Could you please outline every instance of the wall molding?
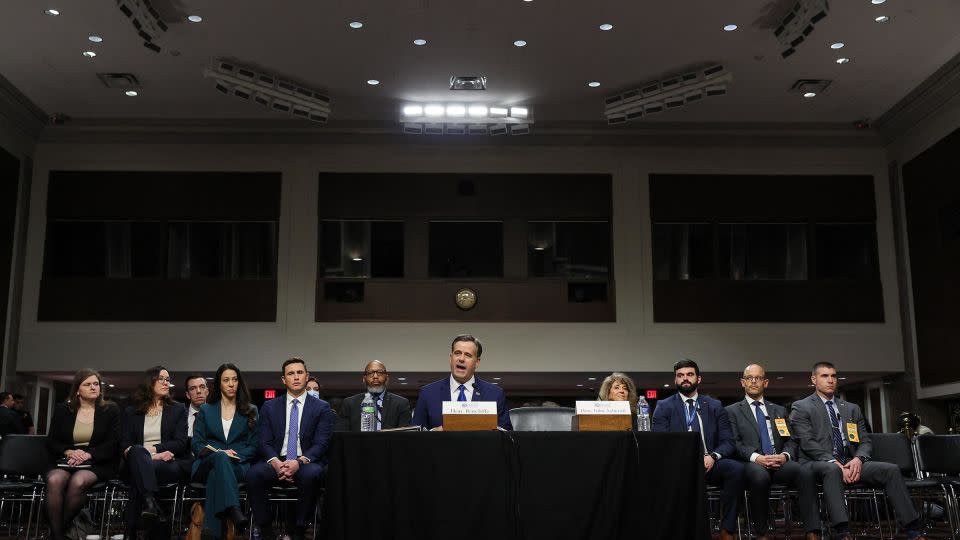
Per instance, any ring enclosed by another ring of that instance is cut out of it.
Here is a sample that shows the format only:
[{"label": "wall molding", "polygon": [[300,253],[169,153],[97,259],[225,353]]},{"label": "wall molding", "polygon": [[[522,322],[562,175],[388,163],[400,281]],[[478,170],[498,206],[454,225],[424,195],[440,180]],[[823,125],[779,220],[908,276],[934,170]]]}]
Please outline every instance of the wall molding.
[{"label": "wall molding", "polygon": [[934,114],[942,107],[960,94],[960,53],[937,70],[875,121],[874,125],[887,144],[891,143]]},{"label": "wall molding", "polygon": [[0,123],[4,124],[13,128],[21,138],[25,139],[31,146],[38,141],[48,120],[46,113],[38,107],[25,95],[0,74]]}]

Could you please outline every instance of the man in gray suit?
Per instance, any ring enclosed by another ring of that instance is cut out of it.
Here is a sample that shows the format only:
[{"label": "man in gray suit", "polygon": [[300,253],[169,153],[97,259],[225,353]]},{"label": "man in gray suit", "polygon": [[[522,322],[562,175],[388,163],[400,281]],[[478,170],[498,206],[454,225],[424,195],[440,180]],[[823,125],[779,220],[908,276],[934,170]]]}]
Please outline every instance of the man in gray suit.
[{"label": "man in gray suit", "polygon": [[843,494],[845,484],[861,483],[876,487],[883,487],[900,523],[910,539],[923,538],[921,518],[912,503],[899,468],[894,464],[872,461],[870,437],[859,406],[836,398],[837,374],[835,367],[827,361],[814,364],[811,380],[816,390],[814,394],[792,404],[791,425],[800,448],[799,462],[811,468],[823,486],[824,500],[836,538],[850,538],[848,527],[848,516]]},{"label": "man in gray suit", "polygon": [[816,483],[812,469],[799,465],[797,442],[792,438],[785,408],[766,399],[764,393],[768,383],[763,366],[752,364],[745,368],[740,382],[746,394],[745,399],[726,407],[734,434],[737,458],[745,462],[744,479],[750,498],[750,512],[754,522],[757,540],[766,540],[769,523],[769,496],[771,483],[786,484],[798,490],[800,510],[808,540],[818,539],[821,528]]}]

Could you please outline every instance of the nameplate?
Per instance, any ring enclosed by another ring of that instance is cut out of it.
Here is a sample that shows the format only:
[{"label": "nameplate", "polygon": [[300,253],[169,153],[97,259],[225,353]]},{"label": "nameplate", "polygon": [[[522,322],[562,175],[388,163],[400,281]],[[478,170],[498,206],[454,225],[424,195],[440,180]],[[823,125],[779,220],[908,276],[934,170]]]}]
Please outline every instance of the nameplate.
[{"label": "nameplate", "polygon": [[497,403],[484,401],[444,401],[442,404],[442,415],[497,415]]},{"label": "nameplate", "polygon": [[576,401],[576,415],[630,415],[631,413],[629,402],[625,401]]}]

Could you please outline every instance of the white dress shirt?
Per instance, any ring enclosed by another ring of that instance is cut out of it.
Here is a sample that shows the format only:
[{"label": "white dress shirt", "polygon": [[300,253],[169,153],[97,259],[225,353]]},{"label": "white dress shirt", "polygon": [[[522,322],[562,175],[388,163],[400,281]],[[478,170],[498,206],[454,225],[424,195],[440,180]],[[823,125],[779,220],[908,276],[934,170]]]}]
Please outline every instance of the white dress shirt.
[{"label": "white dress shirt", "polygon": [[[459,388],[461,384],[451,375],[450,379],[451,401],[458,401],[460,393]],[[466,401],[472,401],[472,399],[475,377],[471,377],[467,382],[462,383],[465,387],[465,393]]]},{"label": "white dress shirt", "polygon": [[[305,392],[299,396],[295,397],[288,393],[286,395],[285,420],[284,438],[281,449],[281,453],[285,453],[288,446],[288,440],[290,428],[290,415],[294,399],[298,400],[298,434],[300,434],[300,428],[302,425],[303,411],[307,395]],[[301,437],[298,437],[296,448],[297,456],[287,456],[288,461],[302,455],[301,441]]]},{"label": "white dress shirt", "polygon": [[188,409],[188,415],[187,419],[188,423],[188,437],[193,437],[194,423],[196,419],[196,414],[199,413],[199,409],[195,407],[191,404]]},{"label": "white dress shirt", "polygon": [[[754,417],[756,417],[756,407],[752,404],[757,401],[761,403],[760,408],[765,418],[765,425],[771,445],[774,447],[774,451],[776,451],[772,423],[764,401],[761,399],[759,400],[755,400],[747,395],[746,399],[748,406]],[[756,452],[753,452],[748,460],[755,463],[757,458],[762,455]],[[788,460],[792,457],[786,452],[781,452]]]}]

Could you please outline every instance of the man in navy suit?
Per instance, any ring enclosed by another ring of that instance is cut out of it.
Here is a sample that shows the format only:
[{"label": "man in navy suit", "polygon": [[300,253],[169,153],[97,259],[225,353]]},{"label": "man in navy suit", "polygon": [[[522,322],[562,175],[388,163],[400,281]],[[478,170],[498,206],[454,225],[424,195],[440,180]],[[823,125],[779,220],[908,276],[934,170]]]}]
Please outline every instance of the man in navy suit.
[{"label": "man in navy suit", "polygon": [[299,489],[294,528],[292,539],[297,540],[305,538],[306,525],[313,514],[316,503],[316,494],[326,467],[326,455],[333,432],[336,416],[327,402],[306,394],[306,384],[309,376],[304,360],[292,357],[282,364],[282,381],[286,388],[286,395],[268,401],[261,407],[259,423],[260,460],[247,471],[246,480],[254,520],[260,526],[261,538],[275,538],[266,490],[275,485],[296,485]]},{"label": "man in navy suit", "polygon": [[512,429],[503,390],[494,384],[488,383],[474,376],[475,371],[479,365],[482,352],[482,346],[479,340],[468,334],[456,336],[451,344],[450,363],[451,376],[421,387],[411,425],[419,425],[428,429],[442,429],[442,402],[447,401],[493,401],[497,402],[498,426],[504,429]]},{"label": "man in navy suit", "polygon": [[652,430],[656,432],[676,432],[689,431],[699,433],[703,450],[703,465],[708,483],[722,487],[721,502],[723,509],[720,536],[722,540],[732,540],[737,529],[737,518],[739,503],[744,491],[743,464],[736,460],[736,451],[733,434],[727,413],[720,401],[706,396],[698,395],[697,389],[701,379],[698,365],[694,361],[687,359],[674,364],[675,382],[678,393],[658,403],[654,412]]}]

